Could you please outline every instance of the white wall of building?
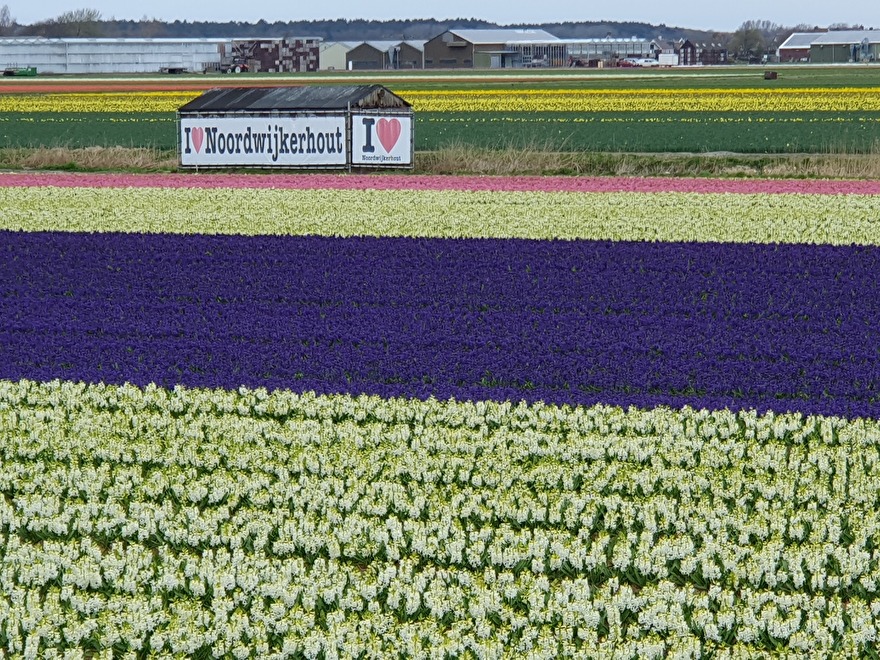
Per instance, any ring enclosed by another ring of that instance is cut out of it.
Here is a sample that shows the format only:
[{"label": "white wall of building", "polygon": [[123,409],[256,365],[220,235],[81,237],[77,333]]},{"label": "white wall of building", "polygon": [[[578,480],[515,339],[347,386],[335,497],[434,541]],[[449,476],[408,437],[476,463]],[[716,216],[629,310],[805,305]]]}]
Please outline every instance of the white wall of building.
[{"label": "white wall of building", "polygon": [[73,38],[54,39],[32,38],[0,38],[0,69],[11,67],[36,67],[38,74],[155,73],[166,67],[180,67],[200,73],[207,65],[219,63],[222,53],[230,51],[232,39],[141,39]]}]

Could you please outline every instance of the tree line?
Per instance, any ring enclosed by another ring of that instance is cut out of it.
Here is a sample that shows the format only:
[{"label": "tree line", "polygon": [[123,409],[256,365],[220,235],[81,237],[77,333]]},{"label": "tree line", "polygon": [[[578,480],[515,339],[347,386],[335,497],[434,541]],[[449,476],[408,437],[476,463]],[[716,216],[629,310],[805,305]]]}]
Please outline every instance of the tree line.
[{"label": "tree line", "polygon": [[702,41],[722,40],[727,34],[645,23],[594,21],[503,25],[475,18],[388,20],[347,19],[277,22],[259,21],[255,22],[165,21],[145,16],[138,20],[104,19],[98,11],[90,9],[78,9],[29,25],[19,25],[11,15],[8,6],[4,5],[0,11],[0,35],[11,36],[73,37],[146,38],[221,38],[230,36],[255,38],[286,37],[319,37],[326,41],[428,40],[449,29],[538,28],[562,38],[636,37],[643,39],[694,39]]}]

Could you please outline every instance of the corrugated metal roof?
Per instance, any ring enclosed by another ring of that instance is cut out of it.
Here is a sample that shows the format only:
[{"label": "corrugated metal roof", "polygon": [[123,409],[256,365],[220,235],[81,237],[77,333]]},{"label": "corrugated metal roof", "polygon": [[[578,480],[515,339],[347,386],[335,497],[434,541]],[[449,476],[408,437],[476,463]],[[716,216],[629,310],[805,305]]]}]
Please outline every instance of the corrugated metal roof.
[{"label": "corrugated metal roof", "polygon": [[409,107],[410,104],[380,85],[328,86],[310,85],[297,87],[292,86],[264,88],[243,87],[235,88],[217,88],[205,91],[202,95],[179,108],[179,112],[274,111],[317,110],[344,110],[350,107],[378,107],[371,99],[376,95],[396,100],[392,103],[381,107]]},{"label": "corrugated metal roof", "polygon": [[474,44],[491,44],[530,40],[545,41],[558,41],[557,37],[544,30],[538,29],[451,29],[450,32],[464,40]]},{"label": "corrugated metal roof", "polygon": [[801,49],[807,48],[812,44],[815,39],[824,33],[815,32],[813,33],[794,33],[787,38],[779,47],[779,49],[788,49],[792,48]]},{"label": "corrugated metal roof", "polygon": [[363,42],[368,45],[379,51],[388,52],[400,44],[400,41],[386,40],[372,40]]},{"label": "corrugated metal roof", "polygon": [[340,41],[324,42],[321,47],[322,51],[331,47],[340,46],[348,50],[352,50],[361,45],[366,44],[375,48],[378,50],[388,52],[398,46],[405,44],[410,46],[419,50],[424,50],[425,40],[414,40],[392,41],[384,41],[338,42]]},{"label": "corrugated metal roof", "polygon": [[880,30],[842,30],[840,31],[830,31],[826,33],[819,34],[815,40],[810,44],[832,44],[836,45],[841,44],[849,45],[856,44],[860,44],[863,40],[867,38],[869,43],[880,43]]},{"label": "corrugated metal roof", "polygon": [[396,48],[400,47],[403,43],[419,50],[424,50],[425,41],[403,41],[383,40],[381,41],[370,41],[362,42],[374,48],[379,51],[390,53]]}]

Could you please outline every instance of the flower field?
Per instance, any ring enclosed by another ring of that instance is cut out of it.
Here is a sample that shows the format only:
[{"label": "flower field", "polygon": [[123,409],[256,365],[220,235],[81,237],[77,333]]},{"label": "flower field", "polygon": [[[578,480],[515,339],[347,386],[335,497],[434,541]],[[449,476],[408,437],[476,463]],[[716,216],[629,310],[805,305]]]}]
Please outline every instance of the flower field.
[{"label": "flower field", "polygon": [[[436,151],[456,144],[495,149],[538,149],[553,151],[661,152],[816,153],[874,153],[880,140],[880,84],[871,68],[840,71],[791,69],[769,86],[733,68],[716,70],[703,78],[686,71],[645,76],[574,74],[553,78],[551,74],[521,79],[508,76],[479,80],[443,76],[403,77],[382,82],[411,103],[415,112],[417,151]],[[163,80],[126,81],[94,80],[7,84],[0,89],[0,137],[7,146],[143,147],[176,150],[176,110],[212,84],[208,80],[193,77],[172,85]],[[312,79],[272,79],[272,84],[312,84]],[[239,85],[259,84],[260,78],[241,77]]]},{"label": "flower field", "polygon": [[880,282],[880,182],[852,181],[309,175],[108,175],[0,174],[0,529],[0,649],[12,657],[457,658],[874,657],[880,622]]}]

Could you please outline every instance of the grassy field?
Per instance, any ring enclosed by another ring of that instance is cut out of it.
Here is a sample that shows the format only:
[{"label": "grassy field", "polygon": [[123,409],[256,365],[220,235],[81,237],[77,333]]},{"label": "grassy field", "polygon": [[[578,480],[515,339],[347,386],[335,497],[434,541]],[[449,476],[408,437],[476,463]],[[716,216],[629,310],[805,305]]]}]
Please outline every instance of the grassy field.
[{"label": "grassy field", "polygon": [[658,113],[629,112],[625,113],[549,113],[487,113],[483,114],[429,113],[417,117],[416,147],[422,150],[434,150],[465,142],[480,147],[537,148],[561,151],[649,152],[824,153],[870,153],[876,148],[880,131],[880,113],[853,113],[844,115],[833,113]]}]

